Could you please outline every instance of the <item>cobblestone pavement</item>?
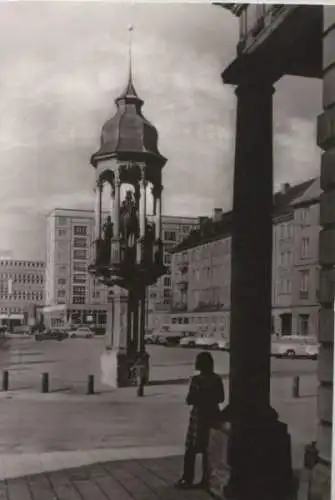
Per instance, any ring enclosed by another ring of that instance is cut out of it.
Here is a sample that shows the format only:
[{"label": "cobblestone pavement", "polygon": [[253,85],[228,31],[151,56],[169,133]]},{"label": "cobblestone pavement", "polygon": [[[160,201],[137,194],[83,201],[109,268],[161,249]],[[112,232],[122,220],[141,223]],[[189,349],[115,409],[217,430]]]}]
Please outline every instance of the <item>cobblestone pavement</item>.
[{"label": "cobblestone pavement", "polygon": [[0,482],[0,500],[7,500],[152,500],[210,500],[210,495],[203,491],[198,490],[180,491],[173,487],[174,482],[179,478],[182,465],[182,457],[168,457],[157,459],[131,460],[116,462],[99,463],[74,469],[41,474],[6,480]]}]

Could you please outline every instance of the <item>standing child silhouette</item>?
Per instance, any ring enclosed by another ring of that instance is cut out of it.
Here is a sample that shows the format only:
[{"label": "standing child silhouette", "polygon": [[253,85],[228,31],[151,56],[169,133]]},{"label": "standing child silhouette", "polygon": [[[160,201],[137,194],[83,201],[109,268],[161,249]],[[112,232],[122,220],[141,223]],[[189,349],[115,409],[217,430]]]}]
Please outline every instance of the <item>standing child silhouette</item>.
[{"label": "standing child silhouette", "polygon": [[212,355],[207,352],[202,352],[196,356],[195,369],[201,373],[192,377],[188,394],[185,402],[192,407],[190,414],[189,424],[185,443],[184,470],[181,479],[174,485],[179,488],[188,488],[193,486],[195,470],[195,460],[198,453],[202,454],[202,481],[196,486],[207,489],[209,485],[208,452],[209,436],[210,428],[218,420],[220,412],[219,404],[224,401],[224,389],[222,381],[219,375],[214,372],[214,363]]}]

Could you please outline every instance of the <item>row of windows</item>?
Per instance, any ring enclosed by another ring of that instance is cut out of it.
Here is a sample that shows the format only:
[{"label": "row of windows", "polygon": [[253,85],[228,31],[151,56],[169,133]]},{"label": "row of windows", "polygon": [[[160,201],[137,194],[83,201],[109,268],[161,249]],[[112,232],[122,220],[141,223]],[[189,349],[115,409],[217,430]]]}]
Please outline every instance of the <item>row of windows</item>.
[{"label": "row of windows", "polygon": [[86,260],[87,258],[87,254],[86,250],[74,250],[73,253],[73,258],[75,259],[82,260]]},{"label": "row of windows", "polygon": [[[300,298],[309,298],[309,290],[310,270],[300,270],[299,273],[299,294]],[[292,280],[289,278],[285,278],[280,280],[279,285],[279,293],[284,294],[288,294],[292,293]]]},{"label": "row of windows", "polygon": [[78,296],[73,295],[72,299],[72,303],[75,304],[85,304],[85,298],[86,297]]},{"label": "row of windows", "polygon": [[[62,289],[61,289],[57,291],[57,296],[58,298],[62,298],[66,297],[66,290]],[[85,300],[85,291],[84,293],[80,292],[79,293],[74,291],[73,293],[73,297],[79,297],[81,301],[83,297]],[[99,291],[95,291],[92,295],[92,299],[93,298],[97,299],[101,297],[99,296],[101,295]],[[84,302],[79,302],[82,303],[86,303]]]},{"label": "row of windows", "polygon": [[43,299],[43,293],[41,292],[27,292],[15,293],[15,292],[11,294],[4,294],[0,293],[0,299],[3,300],[23,300],[42,301]]},{"label": "row of windows", "polygon": [[34,281],[43,283],[44,275],[42,274],[17,274],[12,272],[10,273],[0,273],[0,280],[7,280],[5,281],[11,280],[14,282],[22,282],[20,281],[27,282],[34,282]]},{"label": "row of windows", "polygon": [[[80,262],[74,262],[73,265],[73,271],[84,272],[86,273],[87,271],[87,267],[86,263]],[[64,265],[62,265],[58,267],[58,270],[60,274],[64,274],[67,273],[68,269],[68,266]]]},{"label": "row of windows", "polygon": [[12,307],[14,308],[2,307],[0,309],[0,313],[13,314],[17,314],[22,313],[22,309],[20,308]]},{"label": "row of windows", "polygon": [[31,262],[27,261],[22,261],[4,260],[0,260],[0,266],[11,267],[18,267],[37,268],[44,268],[45,266],[44,262],[40,262],[34,261]]},{"label": "row of windows", "polygon": [[[73,226],[73,233],[76,235],[86,235],[87,233],[87,229],[88,229],[87,225],[79,224],[81,225],[77,224]],[[66,217],[62,216],[58,216],[56,220],[56,224],[60,226],[65,226],[67,225],[69,220],[72,220]]]}]

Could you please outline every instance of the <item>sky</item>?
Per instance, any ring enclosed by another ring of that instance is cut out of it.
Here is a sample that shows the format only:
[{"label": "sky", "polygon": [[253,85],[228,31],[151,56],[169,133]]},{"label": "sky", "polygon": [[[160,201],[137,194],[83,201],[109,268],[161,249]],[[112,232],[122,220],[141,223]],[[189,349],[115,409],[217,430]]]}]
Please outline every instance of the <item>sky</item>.
[{"label": "sky", "polygon": [[[0,2],[0,173],[0,252],[10,250],[15,259],[45,259],[45,215],[54,208],[93,208],[94,169],[89,164],[89,157],[98,149],[101,127],[115,112],[114,100],[126,86],[128,70],[128,25],[133,24],[133,57],[134,83],[140,97],[144,100],[143,113],[159,130],[159,150],[169,160],[164,169],[164,214],[189,216],[210,215],[214,207],[231,209],[234,156],[236,96],[232,87],[223,84],[220,75],[223,69],[235,56],[239,22],[227,10],[207,4],[173,4],[60,1],[32,2]],[[274,106],[274,167],[276,188],[283,182],[295,183],[320,174],[320,152],[316,145],[316,117],[321,111],[321,81],[286,76],[276,86]]]}]

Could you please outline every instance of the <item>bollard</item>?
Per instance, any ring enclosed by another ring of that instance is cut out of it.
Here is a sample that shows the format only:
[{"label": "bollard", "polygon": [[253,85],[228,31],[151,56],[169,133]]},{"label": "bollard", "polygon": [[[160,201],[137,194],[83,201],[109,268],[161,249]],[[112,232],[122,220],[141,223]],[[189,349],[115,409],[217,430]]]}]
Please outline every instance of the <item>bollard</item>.
[{"label": "bollard", "polygon": [[49,373],[47,372],[43,373],[42,374],[42,385],[41,390],[42,388],[42,393],[48,393],[49,391]]},{"label": "bollard", "polygon": [[292,397],[295,398],[299,398],[300,396],[300,378],[299,376],[295,376],[293,379],[292,392]]},{"label": "bollard", "polygon": [[94,375],[90,374],[88,377],[87,390],[87,394],[89,395],[93,395],[94,393]]},{"label": "bollard", "polygon": [[9,387],[9,374],[8,370],[4,370],[3,372],[2,383],[2,390],[4,391],[8,391]]},{"label": "bollard", "polygon": [[137,396],[139,397],[143,397],[144,395],[144,384],[141,382],[138,386],[137,392]]},{"label": "bollard", "polygon": [[137,369],[137,396],[139,397],[143,397],[144,395],[145,375],[144,367],[141,364]]}]

